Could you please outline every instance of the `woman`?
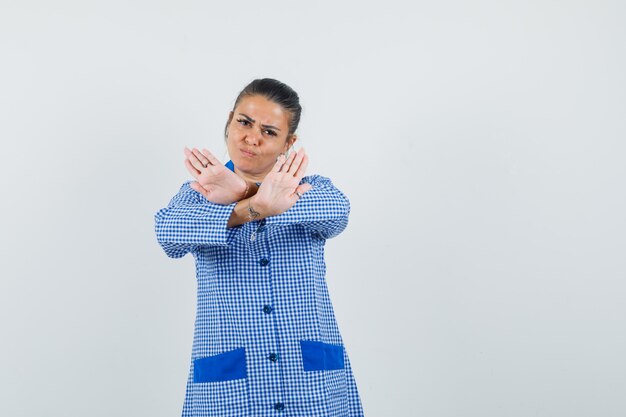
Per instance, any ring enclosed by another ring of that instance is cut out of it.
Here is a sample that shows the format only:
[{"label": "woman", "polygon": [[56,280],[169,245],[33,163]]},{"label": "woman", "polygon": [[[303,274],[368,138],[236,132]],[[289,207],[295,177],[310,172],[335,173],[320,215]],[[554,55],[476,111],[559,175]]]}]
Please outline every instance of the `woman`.
[{"label": "woman", "polygon": [[275,79],[255,79],[240,93],[226,123],[225,138],[231,160],[224,167],[209,150],[185,149],[185,165],[196,181],[186,181],[167,206],[155,214],[155,226],[158,242],[169,257],[180,258],[190,251],[196,259],[197,289],[197,309],[191,362],[182,416],[290,416],[301,417],[324,416],[363,416],[361,402],[348,357],[335,318],[325,279],[324,246],[326,240],[340,234],[347,225],[350,206],[347,197],[333,185],[330,179],[319,175],[304,176],[309,159],[304,150],[285,155],[297,140],[296,132],[301,112],[298,95],[289,87]]}]

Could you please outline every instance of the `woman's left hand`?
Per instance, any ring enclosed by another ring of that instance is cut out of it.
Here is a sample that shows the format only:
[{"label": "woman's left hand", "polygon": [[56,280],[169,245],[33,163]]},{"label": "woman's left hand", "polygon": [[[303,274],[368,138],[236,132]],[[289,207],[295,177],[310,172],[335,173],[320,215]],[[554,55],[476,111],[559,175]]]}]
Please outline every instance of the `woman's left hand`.
[{"label": "woman's left hand", "polygon": [[184,151],[186,156],[185,163],[187,169],[197,181],[190,183],[190,187],[196,191],[204,195],[205,198],[213,203],[225,205],[230,204],[243,198],[246,191],[246,181],[224,165],[207,149],[203,149],[202,153],[197,149],[189,150],[186,146]]},{"label": "woman's left hand", "polygon": [[272,169],[265,177],[256,194],[251,199],[251,205],[265,217],[281,214],[293,206],[299,199],[298,193],[301,195],[311,189],[312,185],[308,183],[299,184],[305,173],[308,163],[308,157],[303,148],[297,152],[292,153],[286,161],[282,155]]}]

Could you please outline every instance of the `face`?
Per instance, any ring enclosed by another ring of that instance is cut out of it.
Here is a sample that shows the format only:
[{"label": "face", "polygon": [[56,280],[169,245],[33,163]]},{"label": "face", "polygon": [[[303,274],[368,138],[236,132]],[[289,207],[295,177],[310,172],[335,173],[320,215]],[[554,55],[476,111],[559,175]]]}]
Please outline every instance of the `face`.
[{"label": "face", "polygon": [[227,144],[229,155],[237,170],[249,176],[262,179],[272,169],[279,154],[286,152],[296,139],[295,134],[287,140],[289,112],[283,109],[282,106],[263,97],[258,95],[244,97],[229,116]]}]

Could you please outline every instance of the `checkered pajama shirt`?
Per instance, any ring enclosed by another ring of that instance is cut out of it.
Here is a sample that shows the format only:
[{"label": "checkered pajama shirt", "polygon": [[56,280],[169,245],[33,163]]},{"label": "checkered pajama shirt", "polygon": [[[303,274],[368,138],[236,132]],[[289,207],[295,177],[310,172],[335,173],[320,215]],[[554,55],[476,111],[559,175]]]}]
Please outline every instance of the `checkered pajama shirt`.
[{"label": "checkered pajama shirt", "polygon": [[336,320],[325,280],[326,270],[324,250],[326,240],[340,234],[347,226],[350,209],[349,199],[326,177],[312,174],[301,179],[313,186],[288,210],[281,214],[227,229],[227,222],[236,203],[220,205],[209,201],[185,182],[167,206],[155,213],[155,229],[158,242],[169,258],[180,258],[191,252],[195,259],[197,284],[197,305],[192,352],[182,417],[209,417],[283,416],[296,417],[357,417],[363,414],[357,386]]}]

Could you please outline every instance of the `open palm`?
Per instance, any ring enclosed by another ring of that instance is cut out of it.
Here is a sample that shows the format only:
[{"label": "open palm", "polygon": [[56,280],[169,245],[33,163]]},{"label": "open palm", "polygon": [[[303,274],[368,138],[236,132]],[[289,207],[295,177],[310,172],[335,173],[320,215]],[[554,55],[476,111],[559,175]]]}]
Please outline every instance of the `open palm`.
[{"label": "open palm", "polygon": [[190,183],[191,188],[204,195],[206,199],[214,203],[226,205],[241,200],[246,190],[246,185],[245,180],[222,164],[210,151],[204,148],[202,153],[196,149],[190,150],[185,147],[185,164],[187,169],[197,181]]},{"label": "open palm", "polygon": [[308,163],[308,157],[303,148],[300,151],[292,153],[286,161],[282,155],[272,169],[264,178],[262,183],[252,201],[255,206],[262,213],[266,216],[271,216],[280,214],[292,207],[300,198],[297,193],[301,195],[312,188],[312,185],[307,183],[299,184],[304,176]]}]

